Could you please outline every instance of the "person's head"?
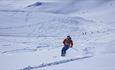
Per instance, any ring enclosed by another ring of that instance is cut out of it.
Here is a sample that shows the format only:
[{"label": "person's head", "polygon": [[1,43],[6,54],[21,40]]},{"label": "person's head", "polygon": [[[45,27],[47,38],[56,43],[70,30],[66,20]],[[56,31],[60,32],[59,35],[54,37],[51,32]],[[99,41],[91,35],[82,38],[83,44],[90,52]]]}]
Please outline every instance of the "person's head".
[{"label": "person's head", "polygon": [[68,34],[67,39],[71,39],[71,38]]}]

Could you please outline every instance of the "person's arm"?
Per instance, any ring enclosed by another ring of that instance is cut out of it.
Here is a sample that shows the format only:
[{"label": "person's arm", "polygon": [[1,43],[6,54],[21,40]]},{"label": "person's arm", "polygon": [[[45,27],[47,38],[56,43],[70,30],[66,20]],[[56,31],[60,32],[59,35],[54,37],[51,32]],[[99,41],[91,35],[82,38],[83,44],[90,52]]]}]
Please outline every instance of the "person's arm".
[{"label": "person's arm", "polygon": [[65,45],[66,38],[65,40],[64,38],[63,44]]},{"label": "person's arm", "polygon": [[73,41],[71,39],[71,46],[69,47],[73,48]]}]

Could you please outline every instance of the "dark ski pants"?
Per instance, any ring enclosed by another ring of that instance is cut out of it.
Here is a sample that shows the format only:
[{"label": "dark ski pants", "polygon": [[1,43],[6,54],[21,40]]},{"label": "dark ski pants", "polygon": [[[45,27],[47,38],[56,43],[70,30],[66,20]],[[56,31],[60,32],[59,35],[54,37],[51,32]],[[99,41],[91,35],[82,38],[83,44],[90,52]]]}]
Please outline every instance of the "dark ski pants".
[{"label": "dark ski pants", "polygon": [[70,48],[68,47],[70,46],[66,45],[62,48],[61,53],[61,55],[65,55],[67,50]]}]

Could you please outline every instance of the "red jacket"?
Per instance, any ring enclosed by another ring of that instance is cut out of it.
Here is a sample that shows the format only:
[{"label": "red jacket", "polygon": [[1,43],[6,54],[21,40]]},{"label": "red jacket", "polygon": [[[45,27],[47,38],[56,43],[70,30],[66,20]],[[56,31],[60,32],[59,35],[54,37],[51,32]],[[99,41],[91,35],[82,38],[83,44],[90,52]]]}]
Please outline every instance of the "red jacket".
[{"label": "red jacket", "polygon": [[69,45],[72,49],[73,45],[73,42],[70,38],[70,40],[64,39],[63,44],[65,45]]}]

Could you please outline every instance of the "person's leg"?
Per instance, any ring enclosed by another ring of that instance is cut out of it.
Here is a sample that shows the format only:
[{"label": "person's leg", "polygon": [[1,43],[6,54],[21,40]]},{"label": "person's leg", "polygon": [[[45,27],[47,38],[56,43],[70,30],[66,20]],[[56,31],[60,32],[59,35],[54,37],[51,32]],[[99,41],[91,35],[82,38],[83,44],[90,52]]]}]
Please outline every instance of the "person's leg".
[{"label": "person's leg", "polygon": [[62,48],[62,52],[61,55],[64,56],[65,56],[66,52],[69,48],[69,46],[66,46]]},{"label": "person's leg", "polygon": [[66,54],[66,52],[69,48],[69,46],[65,46],[67,47],[64,49],[64,54]]},{"label": "person's leg", "polygon": [[61,51],[61,55],[63,55],[64,54],[65,46],[64,46]]}]

